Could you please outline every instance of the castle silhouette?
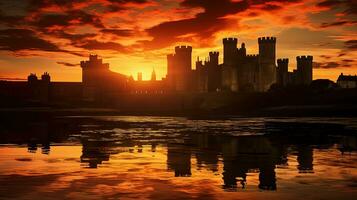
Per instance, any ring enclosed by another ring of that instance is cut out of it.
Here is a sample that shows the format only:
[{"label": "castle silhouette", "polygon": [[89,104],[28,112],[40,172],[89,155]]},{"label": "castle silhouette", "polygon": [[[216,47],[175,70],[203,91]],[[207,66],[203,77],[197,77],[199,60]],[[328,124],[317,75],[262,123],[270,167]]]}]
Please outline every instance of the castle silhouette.
[{"label": "castle silhouette", "polygon": [[222,64],[219,64],[219,52],[209,52],[209,58],[204,62],[198,58],[196,62],[196,69],[192,69],[192,46],[176,46],[174,54],[167,55],[167,76],[160,81],[156,79],[155,71],[153,71],[151,80],[146,82],[142,80],[142,74],[138,73],[138,80],[136,81],[131,77],[109,71],[109,64],[104,63],[97,55],[90,55],[89,61],[81,61],[84,97],[90,100],[97,90],[106,93],[120,92],[139,93],[158,93],[177,92],[181,93],[190,92],[205,92],[228,91],[237,92],[241,91],[262,92],[267,92],[274,83],[281,86],[294,85],[309,85],[312,81],[313,77],[312,64],[313,56],[297,56],[297,69],[292,72],[288,72],[288,59],[278,59],[276,64],[276,37],[263,37],[258,39],[259,49],[259,54],[255,55],[251,55],[246,53],[245,43],[241,43],[241,48],[237,48],[238,38],[227,38],[223,39],[224,51],[224,60]]},{"label": "castle silhouette", "polygon": [[[210,52],[207,60],[203,61],[197,58],[195,70],[192,67],[192,46],[176,46],[173,54],[167,55],[167,75],[161,80],[157,80],[155,70],[151,73],[151,80],[142,80],[142,74],[138,72],[138,78],[135,82],[134,77],[110,71],[108,63],[104,63],[97,55],[90,55],[89,60],[79,62],[82,69],[82,83],[68,82],[51,82],[51,78],[48,73],[44,73],[40,79],[34,74],[29,74],[27,82],[20,82],[2,81],[0,84],[0,93],[25,99],[29,99],[42,102],[79,102],[84,101],[88,102],[103,101],[107,99],[118,99],[118,95],[127,94],[147,94],[151,95],[164,94],[202,93],[226,91],[233,92],[267,92],[274,84],[283,87],[290,85],[309,85],[313,80],[312,56],[297,56],[297,69],[292,72],[288,71],[288,59],[278,59],[276,64],[276,37],[264,37],[258,38],[259,54],[254,55],[246,53],[245,43],[242,43],[240,48],[237,48],[238,42],[238,38],[223,38],[223,63],[219,64],[219,52]],[[21,90],[21,95],[15,92]]]}]

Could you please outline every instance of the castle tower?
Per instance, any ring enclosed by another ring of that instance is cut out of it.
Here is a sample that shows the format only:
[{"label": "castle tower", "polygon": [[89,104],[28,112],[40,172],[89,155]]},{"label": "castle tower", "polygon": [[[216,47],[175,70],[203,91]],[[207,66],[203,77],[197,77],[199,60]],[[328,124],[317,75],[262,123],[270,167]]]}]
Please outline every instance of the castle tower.
[{"label": "castle tower", "polygon": [[101,83],[106,83],[107,74],[109,71],[109,64],[105,63],[102,62],[102,59],[99,59],[97,55],[90,55],[89,57],[89,61],[81,61],[80,66],[81,64],[82,72],[82,81],[84,85],[89,86],[96,86]]},{"label": "castle tower", "polygon": [[202,60],[198,59],[200,58],[198,56],[196,63],[196,71],[197,87],[197,91],[202,92],[206,92],[207,90],[207,71],[204,65]]},{"label": "castle tower", "polygon": [[207,65],[208,69],[207,76],[207,90],[211,92],[212,90],[212,92],[216,91],[221,88],[222,77],[221,79],[222,74],[221,70],[219,66],[219,52],[209,52],[209,61]]},{"label": "castle tower", "polygon": [[46,83],[50,83],[50,76],[48,72],[45,72],[41,77],[42,82]]},{"label": "castle tower", "polygon": [[218,66],[219,60],[219,52],[209,52],[209,59],[211,64],[215,66]]},{"label": "castle tower", "polygon": [[156,81],[156,73],[154,68],[151,75],[151,81]]},{"label": "castle tower", "polygon": [[297,62],[297,78],[298,84],[304,85],[308,85],[312,82],[313,76],[313,71],[312,67],[313,61],[313,56],[298,56],[297,58],[296,56]]},{"label": "castle tower", "polygon": [[237,38],[225,38],[223,39],[224,53],[224,64],[227,65],[234,65],[235,63],[235,59],[237,50],[237,46],[238,40]]},{"label": "castle tower", "polygon": [[192,76],[191,72],[192,68],[192,47],[190,46],[176,46],[175,49],[174,67],[175,69],[175,90],[178,91],[186,91],[191,90],[192,86]]},{"label": "castle tower", "polygon": [[263,38],[258,38],[259,50],[259,81],[260,81],[258,90],[261,91],[268,91],[271,85],[276,82],[276,66],[275,62],[276,58],[276,38],[274,37],[261,37]]},{"label": "castle tower", "polygon": [[281,86],[286,86],[288,83],[288,67],[289,59],[285,58],[286,59],[278,59],[277,62],[278,65],[277,70],[277,84]]},{"label": "castle tower", "polygon": [[28,84],[32,85],[33,84],[37,82],[38,80],[37,75],[33,73],[32,73],[28,76],[27,81],[28,79]]},{"label": "castle tower", "polygon": [[237,74],[236,66],[237,51],[237,47],[238,39],[236,38],[224,38],[223,41],[223,47],[224,45],[223,51],[224,61],[222,71],[222,85],[223,89],[229,90],[232,91],[237,91],[238,89]]}]

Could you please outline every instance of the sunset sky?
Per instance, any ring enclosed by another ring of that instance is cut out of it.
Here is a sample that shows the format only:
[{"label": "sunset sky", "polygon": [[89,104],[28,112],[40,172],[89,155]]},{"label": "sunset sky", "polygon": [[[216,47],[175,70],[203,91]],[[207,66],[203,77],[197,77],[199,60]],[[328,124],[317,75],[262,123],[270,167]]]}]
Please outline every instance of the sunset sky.
[{"label": "sunset sky", "polygon": [[159,78],[166,74],[166,54],[172,53],[174,45],[193,45],[193,62],[198,55],[203,59],[211,50],[220,51],[220,58],[222,62],[222,37],[239,37],[239,44],[245,41],[248,54],[256,54],[258,46],[257,38],[263,36],[277,36],[277,58],[290,57],[290,70],[295,68],[295,56],[300,55],[314,55],[314,78],[328,78],[335,81],[340,72],[347,74],[357,74],[357,1],[353,0],[218,0],[0,0],[0,79],[26,78],[29,73],[33,72],[39,75],[46,71],[50,73],[54,81],[81,81],[81,70],[78,63],[82,60],[86,60],[89,54],[99,54],[110,66],[111,70],[136,77],[137,72],[143,72],[143,79],[149,79],[151,71],[155,69]]}]

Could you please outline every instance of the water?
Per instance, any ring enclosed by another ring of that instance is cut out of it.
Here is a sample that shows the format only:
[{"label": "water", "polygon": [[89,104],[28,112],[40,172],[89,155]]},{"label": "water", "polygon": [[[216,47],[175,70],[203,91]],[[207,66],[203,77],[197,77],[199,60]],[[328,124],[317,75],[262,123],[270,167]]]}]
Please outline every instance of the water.
[{"label": "water", "polygon": [[96,117],[65,117],[43,116],[29,118],[23,117],[3,119],[0,128],[0,199],[303,199],[357,199],[357,118],[252,118],[196,119],[169,117],[116,116]]}]

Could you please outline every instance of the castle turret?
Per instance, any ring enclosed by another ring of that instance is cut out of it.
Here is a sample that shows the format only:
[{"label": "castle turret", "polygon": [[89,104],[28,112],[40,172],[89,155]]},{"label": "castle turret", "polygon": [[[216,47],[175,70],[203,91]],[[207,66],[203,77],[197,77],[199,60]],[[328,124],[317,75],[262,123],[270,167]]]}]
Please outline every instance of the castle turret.
[{"label": "castle turret", "polygon": [[209,52],[209,59],[211,64],[217,66],[218,66],[219,60],[219,52]]},{"label": "castle turret", "polygon": [[36,83],[38,80],[37,75],[33,73],[32,73],[28,76],[27,81],[28,79],[28,84],[31,84],[29,85]]},{"label": "castle turret", "polygon": [[221,89],[222,81],[222,73],[221,69],[219,65],[219,52],[210,52],[209,55],[209,61],[207,65],[208,69],[207,78],[207,90],[211,92],[211,91],[213,92],[218,90]]},{"label": "castle turret", "polygon": [[191,74],[192,66],[192,47],[190,46],[176,46],[175,48],[174,65],[175,77],[175,81],[174,85],[176,91],[187,91],[192,89],[192,72]]},{"label": "castle turret", "polygon": [[277,62],[278,65],[277,70],[277,84],[281,86],[286,86],[288,83],[288,67],[289,59],[285,58],[286,59],[278,59]]},{"label": "castle turret", "polygon": [[276,38],[274,37],[261,37],[263,38],[258,38],[259,50],[259,66],[260,64],[259,73],[260,78],[259,89],[261,91],[265,91],[269,90],[270,86],[276,81],[276,66],[275,62],[276,58]]},{"label": "castle turret", "polygon": [[224,38],[223,41],[223,47],[224,45],[223,54],[223,58],[222,79],[222,88],[226,90],[234,91],[238,91],[237,74],[236,64],[237,58],[237,51],[238,53],[237,47],[238,39],[236,38]]},{"label": "castle turret", "polygon": [[50,83],[50,76],[48,72],[45,72],[41,77],[42,82],[46,83]]},{"label": "castle turret", "polygon": [[224,64],[227,65],[233,65],[235,63],[235,59],[237,50],[237,46],[238,40],[237,38],[225,38],[223,39],[224,51]]},{"label": "castle turret", "polygon": [[313,76],[312,72],[313,56],[298,56],[296,57],[297,61],[297,70],[298,84],[304,85],[308,85],[312,82]]}]

